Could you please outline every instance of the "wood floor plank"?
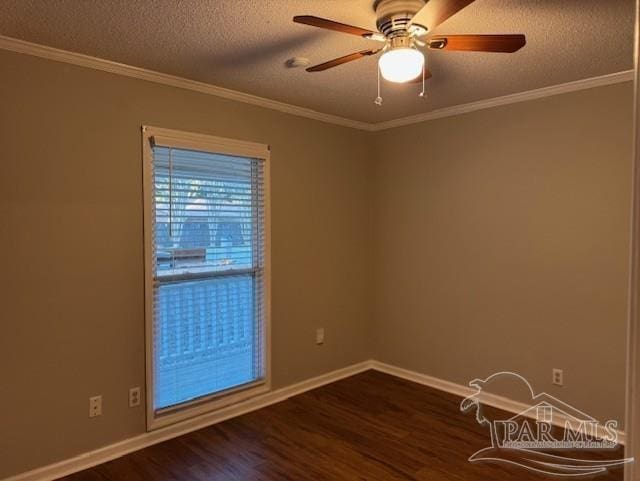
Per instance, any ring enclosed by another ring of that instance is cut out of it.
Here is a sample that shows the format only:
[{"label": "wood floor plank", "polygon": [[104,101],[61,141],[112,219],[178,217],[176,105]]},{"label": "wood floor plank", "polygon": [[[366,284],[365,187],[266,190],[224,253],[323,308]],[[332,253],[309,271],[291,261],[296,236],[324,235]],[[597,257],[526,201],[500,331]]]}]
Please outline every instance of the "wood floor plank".
[{"label": "wood floor plank", "polygon": [[[374,371],[369,371],[297,396],[268,407],[136,452],[110,462],[64,478],[59,481],[317,481],[427,481],[482,481],[494,479],[504,481],[528,481],[557,480],[556,476],[546,476],[505,464],[469,463],[468,456],[490,444],[488,429],[478,424],[474,415],[460,413],[459,397]],[[616,469],[596,479],[604,481],[622,481],[622,469]],[[601,458],[622,457],[620,450],[595,456]]]}]

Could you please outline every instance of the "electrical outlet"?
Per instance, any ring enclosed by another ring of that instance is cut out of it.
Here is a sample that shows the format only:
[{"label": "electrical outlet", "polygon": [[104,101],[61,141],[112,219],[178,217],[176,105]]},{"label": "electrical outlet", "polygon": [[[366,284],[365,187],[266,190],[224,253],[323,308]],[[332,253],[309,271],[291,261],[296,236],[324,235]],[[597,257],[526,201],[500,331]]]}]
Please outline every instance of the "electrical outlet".
[{"label": "electrical outlet", "polygon": [[554,385],[563,386],[563,370],[554,368],[552,371],[552,382]]},{"label": "electrical outlet", "polygon": [[129,389],[129,407],[136,407],[140,405],[141,399],[141,392],[140,387],[134,387]]},{"label": "electrical outlet", "polygon": [[89,397],[89,416],[90,418],[102,415],[102,397],[100,394],[99,396]]},{"label": "electrical outlet", "polygon": [[325,335],[324,328],[318,328],[316,331],[316,344],[319,345],[323,344],[325,339]]}]

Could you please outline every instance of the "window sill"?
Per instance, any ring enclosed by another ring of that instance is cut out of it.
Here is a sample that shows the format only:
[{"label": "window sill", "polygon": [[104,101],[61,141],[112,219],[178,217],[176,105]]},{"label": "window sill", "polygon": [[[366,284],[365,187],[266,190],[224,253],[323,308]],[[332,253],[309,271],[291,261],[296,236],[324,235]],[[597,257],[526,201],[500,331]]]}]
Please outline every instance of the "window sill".
[{"label": "window sill", "polygon": [[270,385],[266,380],[260,380],[247,385],[242,386],[222,392],[208,398],[200,399],[171,408],[164,409],[158,412],[154,411],[153,406],[147,405],[147,431],[149,432],[189,419],[195,418],[246,400],[266,393],[271,390]]}]

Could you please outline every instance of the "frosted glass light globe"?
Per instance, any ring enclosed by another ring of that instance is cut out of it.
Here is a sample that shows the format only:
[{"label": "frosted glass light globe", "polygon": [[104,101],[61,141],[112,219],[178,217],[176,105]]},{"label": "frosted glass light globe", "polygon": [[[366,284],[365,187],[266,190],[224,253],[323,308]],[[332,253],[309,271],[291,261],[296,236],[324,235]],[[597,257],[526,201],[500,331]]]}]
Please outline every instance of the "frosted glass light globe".
[{"label": "frosted glass light globe", "polygon": [[396,48],[386,52],[379,58],[379,66],[382,76],[388,81],[400,83],[406,82],[414,79],[422,73],[425,59],[423,53],[413,48]]}]

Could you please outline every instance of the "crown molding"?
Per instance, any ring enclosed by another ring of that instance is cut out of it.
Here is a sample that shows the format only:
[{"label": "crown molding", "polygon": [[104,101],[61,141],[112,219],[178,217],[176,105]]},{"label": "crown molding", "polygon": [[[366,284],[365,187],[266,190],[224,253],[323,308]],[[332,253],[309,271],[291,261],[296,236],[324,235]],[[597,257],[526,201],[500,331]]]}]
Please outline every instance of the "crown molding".
[{"label": "crown molding", "polygon": [[22,40],[0,35],[0,49],[34,56],[125,76],[198,92],[245,103],[311,119],[347,127],[364,130],[371,130],[371,124],[320,112],[305,108],[201,82],[142,68],[116,62],[74,52],[59,49]]},{"label": "crown molding", "polygon": [[630,81],[634,79],[634,70],[629,70],[570,82],[484,100],[444,108],[412,116],[376,123],[368,123],[319,112],[313,110],[197,81],[69,51],[59,49],[5,36],[0,35],[0,49],[34,56],[157,83],[198,92],[274,110],[281,112],[350,128],[374,132],[472,112],[504,105],[548,97],[561,94]]},{"label": "crown molding", "polygon": [[630,81],[634,79],[634,70],[629,70],[570,82],[508,95],[482,100],[475,102],[453,106],[416,115],[373,124],[372,131],[380,131],[423,122],[472,112],[510,104],[544,98],[561,94]]}]

